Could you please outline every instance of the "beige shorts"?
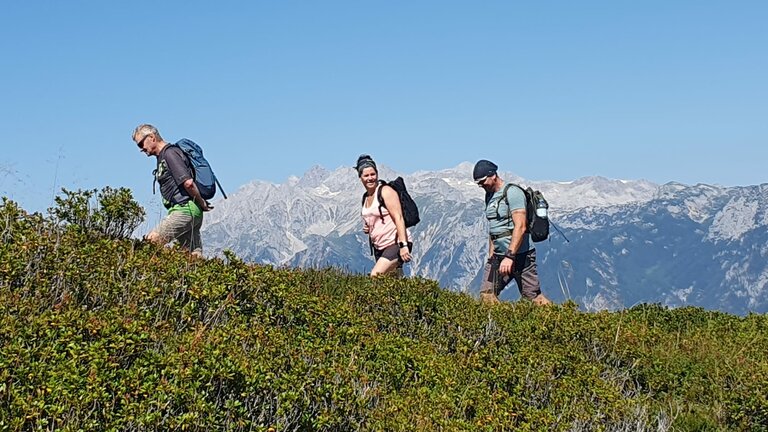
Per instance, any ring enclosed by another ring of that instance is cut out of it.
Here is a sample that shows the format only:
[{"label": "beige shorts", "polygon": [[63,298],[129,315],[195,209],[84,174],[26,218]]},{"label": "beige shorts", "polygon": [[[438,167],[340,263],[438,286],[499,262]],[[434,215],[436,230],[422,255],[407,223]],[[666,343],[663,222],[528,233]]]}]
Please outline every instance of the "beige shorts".
[{"label": "beige shorts", "polygon": [[194,253],[202,254],[202,245],[200,231],[203,219],[202,216],[196,217],[180,212],[172,212],[153,230],[163,238],[165,242],[177,241],[183,247]]}]

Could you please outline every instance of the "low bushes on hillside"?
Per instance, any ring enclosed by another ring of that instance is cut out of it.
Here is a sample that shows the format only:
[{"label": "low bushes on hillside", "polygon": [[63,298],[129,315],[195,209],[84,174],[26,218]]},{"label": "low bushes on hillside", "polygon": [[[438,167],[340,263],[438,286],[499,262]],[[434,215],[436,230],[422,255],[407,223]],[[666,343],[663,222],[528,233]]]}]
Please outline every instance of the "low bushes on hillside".
[{"label": "low bushes on hillside", "polygon": [[768,345],[765,316],[738,317],[692,308],[670,310],[650,304],[615,313],[583,314],[572,304],[540,309],[524,301],[487,308],[468,296],[441,290],[435,282],[419,279],[369,278],[332,269],[298,270],[246,264],[230,253],[225,259],[198,260],[175,248],[160,248],[71,223],[63,227],[39,215],[30,215],[6,199],[0,210],[0,429],[13,430],[439,430],[763,430],[768,428]]}]

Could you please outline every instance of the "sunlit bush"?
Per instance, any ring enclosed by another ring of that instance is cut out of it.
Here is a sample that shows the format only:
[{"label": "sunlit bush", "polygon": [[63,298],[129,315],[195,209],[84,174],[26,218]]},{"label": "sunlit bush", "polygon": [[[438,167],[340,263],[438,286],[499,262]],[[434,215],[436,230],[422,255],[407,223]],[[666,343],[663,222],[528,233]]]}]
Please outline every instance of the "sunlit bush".
[{"label": "sunlit bush", "polygon": [[144,220],[145,210],[133,198],[132,193],[129,189],[123,188],[114,189],[108,186],[97,193],[97,189],[72,191],[62,188],[62,195],[55,197],[55,206],[49,209],[49,213],[54,219],[79,228],[87,232],[94,232],[112,238],[128,238]]},{"label": "sunlit bush", "polygon": [[[764,430],[768,425],[766,394],[768,375],[766,316],[739,317],[692,308],[669,310],[657,305],[642,305],[622,312],[582,313],[573,303],[541,309],[523,301],[487,308],[468,296],[444,291],[435,282],[421,279],[369,278],[332,269],[294,270],[246,264],[229,252],[224,259],[198,260],[178,250],[92,234],[127,233],[107,230],[92,220],[93,209],[85,205],[94,195],[65,192],[60,213],[52,212],[51,220],[27,213],[6,199],[0,210],[0,430],[372,430],[586,430],[626,431],[657,430]],[[58,229],[60,220],[83,229]]]}]

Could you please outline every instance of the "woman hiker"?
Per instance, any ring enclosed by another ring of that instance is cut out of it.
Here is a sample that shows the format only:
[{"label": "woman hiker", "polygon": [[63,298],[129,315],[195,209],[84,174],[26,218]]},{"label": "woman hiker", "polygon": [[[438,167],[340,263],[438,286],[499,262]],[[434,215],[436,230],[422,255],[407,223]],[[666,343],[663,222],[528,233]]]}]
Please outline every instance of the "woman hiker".
[{"label": "woman hiker", "polygon": [[363,230],[369,237],[376,262],[371,272],[371,276],[392,272],[402,273],[402,264],[411,260],[412,236],[406,228],[399,197],[397,191],[391,187],[379,181],[376,163],[369,155],[361,155],[357,161],[356,168],[358,175],[365,190],[362,201],[361,215],[363,220]]}]

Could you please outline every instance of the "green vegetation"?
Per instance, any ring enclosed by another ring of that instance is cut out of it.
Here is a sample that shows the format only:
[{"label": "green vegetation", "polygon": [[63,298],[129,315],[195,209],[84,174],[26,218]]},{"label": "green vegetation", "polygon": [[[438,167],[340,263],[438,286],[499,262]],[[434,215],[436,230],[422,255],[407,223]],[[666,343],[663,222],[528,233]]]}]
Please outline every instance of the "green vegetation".
[{"label": "green vegetation", "polygon": [[[126,238],[138,223],[119,215],[100,220],[88,215],[110,207],[110,200],[72,218],[72,205],[91,200],[94,192],[69,192],[46,217],[28,213],[6,199],[0,209],[0,430],[447,430],[495,431],[500,430],[768,430],[768,318],[758,315],[739,317],[693,308],[671,310],[649,304],[616,313],[582,313],[572,304],[539,309],[524,301],[487,308],[468,296],[441,290],[434,282],[420,279],[370,278],[333,270],[297,270],[245,264],[231,253],[224,259],[198,260],[175,248],[161,248]],[[104,190],[101,197],[120,197],[122,209],[131,204],[130,191]]]}]

